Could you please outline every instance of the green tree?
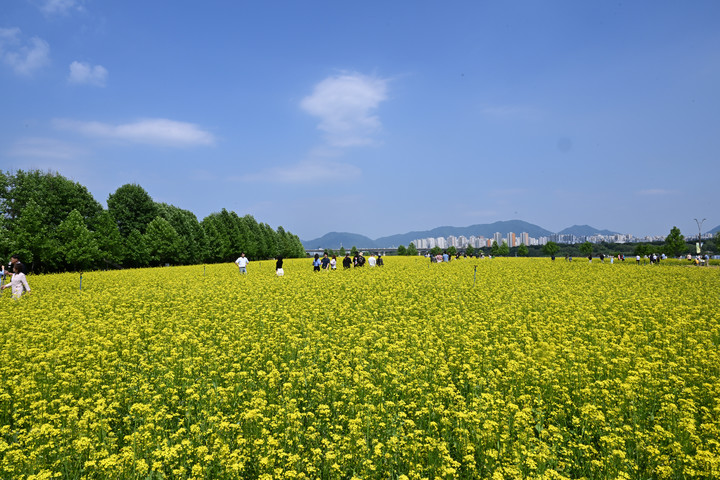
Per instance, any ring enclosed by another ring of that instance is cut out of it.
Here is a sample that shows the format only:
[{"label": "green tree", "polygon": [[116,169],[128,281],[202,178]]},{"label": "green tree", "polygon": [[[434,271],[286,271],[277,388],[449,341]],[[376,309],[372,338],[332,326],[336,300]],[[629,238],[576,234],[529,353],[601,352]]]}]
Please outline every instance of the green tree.
[{"label": "green tree", "polygon": [[408,255],[407,254],[407,250],[405,246],[403,245],[399,245],[397,249],[397,255],[402,256]]},{"label": "green tree", "polygon": [[346,252],[343,246],[341,246],[339,251],[339,255],[340,257],[344,257],[346,254]]},{"label": "green tree", "polygon": [[232,261],[244,252],[248,258],[257,258],[256,244],[252,240],[246,218],[241,218],[234,212],[229,212],[224,208],[218,213],[214,213],[203,219],[202,224],[207,238],[209,257],[209,261],[220,262]]},{"label": "green tree", "polygon": [[356,246],[353,245],[350,253],[353,258],[356,254],[358,254],[358,250]]},{"label": "green tree", "polygon": [[520,256],[527,256],[529,252],[528,247],[523,243],[518,247],[517,254]]},{"label": "green tree", "polygon": [[265,258],[275,258],[278,254],[279,250],[277,238],[277,233],[266,223],[261,223],[260,226],[263,233],[264,241],[266,248],[266,254]]},{"label": "green tree", "polygon": [[290,258],[302,258],[306,257],[306,250],[298,236],[293,234],[289,234],[291,241],[291,253]]},{"label": "green tree", "polygon": [[556,242],[552,241],[548,241],[543,247],[542,250],[544,254],[551,256],[555,256],[559,249],[559,248]]},{"label": "green tree", "polygon": [[112,216],[108,211],[105,210],[95,217],[94,226],[94,237],[98,247],[100,259],[105,267],[122,263],[124,258],[123,242],[116,222]]},{"label": "green tree", "polygon": [[437,256],[437,255],[442,253],[442,249],[438,246],[435,246],[430,249],[430,254],[433,256]]},{"label": "green tree", "polygon": [[5,175],[0,182],[4,188],[0,192],[0,214],[11,221],[17,219],[25,208],[30,200],[34,200],[43,213],[45,225],[51,232],[64,221],[72,210],[77,210],[87,223],[103,210],[101,205],[97,202],[85,187],[64,177],[58,173],[42,172],[38,170],[26,171],[19,170],[12,174]]},{"label": "green tree", "polygon": [[414,243],[412,242],[411,242],[408,247],[406,251],[406,255],[409,256],[416,256],[418,255],[418,251]]},{"label": "green tree", "polygon": [[498,256],[499,254],[499,250],[500,248],[497,242],[498,241],[493,240],[491,247],[490,254],[493,256]]},{"label": "green tree", "polygon": [[247,214],[241,218],[241,229],[243,225],[247,233],[243,233],[246,242],[244,250],[250,258],[261,259],[267,257],[267,250],[261,230],[255,218],[251,215]]},{"label": "green tree", "polygon": [[31,270],[36,271],[42,267],[43,259],[47,259],[50,247],[48,238],[49,234],[41,207],[32,199],[30,199],[22,212],[12,226],[11,237],[12,252],[20,257],[21,261],[27,265]]},{"label": "green tree", "polygon": [[508,245],[504,240],[498,250],[498,255],[503,256],[508,256],[510,252],[509,251],[509,247]]},{"label": "green tree", "polygon": [[648,244],[639,243],[635,245],[634,251],[634,255],[640,255],[641,257],[649,254],[652,253],[652,247]]},{"label": "green tree", "polygon": [[149,255],[144,236],[135,228],[125,239],[124,242],[125,262],[128,266],[135,267],[143,267],[149,265]]},{"label": "green tree", "polygon": [[181,245],[181,241],[180,237],[170,223],[162,217],[157,217],[147,225],[147,228],[144,236],[148,254],[148,258],[151,264],[160,265],[167,263],[176,263]]},{"label": "green tree", "polygon": [[292,242],[290,236],[284,229],[282,226],[279,226],[277,230],[277,236],[278,254],[284,258],[288,258],[292,256]]},{"label": "green tree", "polygon": [[453,256],[455,256],[457,253],[457,248],[454,246],[450,246],[447,250],[448,255]]},{"label": "green tree", "polygon": [[56,231],[56,237],[58,241],[58,252],[67,267],[72,270],[87,270],[97,265],[100,257],[100,251],[92,233],[87,227],[81,215],[77,210],[73,210],[68,216],[66,220],[59,225]]},{"label": "green tree", "polygon": [[684,237],[678,227],[674,226],[671,230],[669,234],[665,239],[665,252],[669,255],[676,257],[684,253],[687,249],[687,245],[685,241]]},{"label": "green tree", "polygon": [[473,256],[475,254],[475,250],[473,246],[468,244],[465,250],[465,254],[469,256]]},{"label": "green tree", "polygon": [[593,245],[588,241],[583,242],[578,248],[581,253],[586,256],[591,255],[593,251]]},{"label": "green tree", "polygon": [[175,260],[176,263],[187,264],[192,264],[201,262],[206,257],[206,240],[205,233],[195,215],[190,211],[181,209],[177,207],[163,203],[156,204],[158,215],[167,220],[179,236],[180,245],[178,251],[178,256]]},{"label": "green tree", "polygon": [[150,196],[141,186],[134,184],[127,184],[120,187],[112,194],[110,194],[107,200],[108,210],[116,221],[120,232],[123,237],[127,237],[133,230],[137,230],[141,233],[144,233],[148,225],[158,214],[157,206]]}]

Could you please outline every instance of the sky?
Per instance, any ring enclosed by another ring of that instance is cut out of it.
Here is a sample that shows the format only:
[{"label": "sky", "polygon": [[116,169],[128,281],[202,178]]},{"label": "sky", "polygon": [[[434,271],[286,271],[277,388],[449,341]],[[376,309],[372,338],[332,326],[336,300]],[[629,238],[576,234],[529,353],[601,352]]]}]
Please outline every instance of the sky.
[{"label": "sky", "polygon": [[686,236],[698,233],[697,218],[704,232],[720,224],[717,184],[720,172],[720,1],[704,1],[439,1],[291,2],[194,1],[5,0],[0,11],[0,170],[37,169],[56,172],[87,187],[104,207],[109,194],[126,183],[141,185],[154,200],[192,211],[199,219],[225,208],[287,230],[307,241],[333,231],[359,233],[373,238],[442,226],[464,226],[518,218],[556,232],[577,223],[634,235],[665,235],[676,225]]}]

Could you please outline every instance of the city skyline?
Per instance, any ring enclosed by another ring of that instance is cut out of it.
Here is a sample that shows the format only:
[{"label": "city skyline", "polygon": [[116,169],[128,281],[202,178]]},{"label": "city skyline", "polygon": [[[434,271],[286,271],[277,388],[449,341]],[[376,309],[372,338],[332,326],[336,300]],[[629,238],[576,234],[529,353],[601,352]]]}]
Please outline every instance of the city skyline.
[{"label": "city skyline", "polygon": [[[516,220],[486,225],[476,225],[465,227],[441,227],[425,232],[411,232],[372,239],[361,234],[346,232],[330,232],[322,237],[302,240],[306,248],[315,249],[354,245],[363,248],[391,248],[412,243],[419,249],[428,249],[437,246],[444,248],[451,246],[462,248],[468,244],[476,248],[491,247],[493,240],[499,244],[506,243],[512,248],[524,244],[528,246],[543,245],[549,241],[564,244],[573,244],[586,242],[595,243],[607,242],[612,243],[632,243],[664,241],[667,234],[661,235],[636,236],[629,233],[621,233],[598,229],[585,225],[575,225],[564,229],[559,232],[550,232],[539,226]],[[487,230],[498,225],[512,226],[518,224],[531,228],[537,234],[533,235],[526,231],[506,229],[489,234],[473,233],[463,233],[435,235],[429,233],[441,230],[459,232]],[[720,225],[702,233],[702,240],[713,238],[716,232],[720,232]],[[698,239],[698,233],[680,231],[687,241]]]}]

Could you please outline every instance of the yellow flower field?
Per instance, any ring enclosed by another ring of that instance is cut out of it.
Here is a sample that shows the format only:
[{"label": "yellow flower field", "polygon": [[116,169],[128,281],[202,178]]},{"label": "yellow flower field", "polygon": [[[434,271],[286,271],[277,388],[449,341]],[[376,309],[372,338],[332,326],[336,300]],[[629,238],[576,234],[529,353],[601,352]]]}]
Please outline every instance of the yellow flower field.
[{"label": "yellow flower field", "polygon": [[461,259],[434,265],[424,258],[387,257],[383,267],[313,273],[310,260],[285,260],[285,278],[274,276],[274,262],[251,262],[244,277],[233,264],[84,273],[80,292],[78,273],[28,277],[32,294],[15,302],[6,290],[0,300],[0,478],[20,478],[342,478],[515,478],[572,479],[720,478],[720,271],[715,268],[552,261],[545,259]]}]

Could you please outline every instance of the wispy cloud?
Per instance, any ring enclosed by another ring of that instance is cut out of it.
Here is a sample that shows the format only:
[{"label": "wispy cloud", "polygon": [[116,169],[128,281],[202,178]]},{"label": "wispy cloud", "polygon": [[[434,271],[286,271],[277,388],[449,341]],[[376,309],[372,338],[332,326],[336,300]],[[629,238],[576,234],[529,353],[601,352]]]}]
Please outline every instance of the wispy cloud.
[{"label": "wispy cloud", "polygon": [[81,10],[82,8],[81,2],[77,0],[40,0],[36,2],[41,11],[48,16],[59,15],[63,15],[67,13],[71,10]]},{"label": "wispy cloud", "polygon": [[28,40],[23,40],[20,28],[0,28],[0,60],[12,69],[17,74],[27,76],[32,74],[49,63],[49,59],[50,49],[48,43],[38,37],[33,37]]},{"label": "wispy cloud", "polygon": [[301,108],[311,115],[319,117],[320,121],[318,128],[324,132],[327,143],[332,146],[339,147],[349,147],[369,144],[373,142],[373,137],[382,126],[379,117],[374,113],[381,103],[387,99],[387,88],[388,80],[372,76],[368,76],[357,73],[344,73],[326,78],[317,84],[312,93],[301,101]]},{"label": "wispy cloud", "polygon": [[115,125],[98,122],[84,122],[65,119],[57,119],[52,122],[57,129],[71,131],[93,138],[118,140],[127,142],[176,147],[185,147],[203,145],[214,145],[215,137],[195,124],[165,119],[145,119],[132,123]]},{"label": "wispy cloud", "polygon": [[636,193],[639,195],[647,196],[649,195],[656,196],[660,196],[677,194],[678,192],[677,190],[663,189],[644,189],[646,190],[641,190]]},{"label": "wispy cloud", "polygon": [[333,161],[312,159],[314,160],[304,160],[296,164],[286,166],[270,168],[256,173],[252,173],[233,178],[233,180],[245,182],[258,182],[292,184],[317,184],[318,182],[339,180],[350,177],[350,178],[359,176],[361,172],[358,167],[351,165]]},{"label": "wispy cloud", "polygon": [[103,87],[105,86],[108,73],[107,69],[100,65],[93,66],[87,63],[75,61],[70,64],[69,71],[68,82],[72,84],[85,85],[90,85]]},{"label": "wispy cloud", "polygon": [[16,157],[42,159],[72,159],[86,153],[83,149],[72,144],[53,139],[37,137],[20,138],[7,152],[8,157]]}]

